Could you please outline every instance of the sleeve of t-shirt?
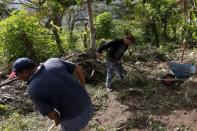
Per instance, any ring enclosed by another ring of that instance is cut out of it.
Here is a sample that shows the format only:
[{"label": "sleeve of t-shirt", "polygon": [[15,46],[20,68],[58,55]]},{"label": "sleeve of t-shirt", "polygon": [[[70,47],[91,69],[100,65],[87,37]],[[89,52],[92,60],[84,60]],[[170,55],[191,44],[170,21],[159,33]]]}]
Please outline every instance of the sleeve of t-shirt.
[{"label": "sleeve of t-shirt", "polygon": [[36,95],[34,95],[36,94],[32,92],[28,92],[28,94],[30,98],[36,106],[41,114],[44,116],[47,116],[50,112],[54,111],[54,109],[50,104],[50,103],[47,99],[41,98]]},{"label": "sleeve of t-shirt", "polygon": [[72,74],[74,72],[76,65],[74,63],[62,60],[61,59],[62,62],[66,67],[68,71],[68,72]]},{"label": "sleeve of t-shirt", "polygon": [[114,46],[118,41],[119,43],[119,40],[113,40],[115,41],[111,41],[107,43],[100,46],[97,50],[97,52],[102,53],[102,52],[110,47]]}]

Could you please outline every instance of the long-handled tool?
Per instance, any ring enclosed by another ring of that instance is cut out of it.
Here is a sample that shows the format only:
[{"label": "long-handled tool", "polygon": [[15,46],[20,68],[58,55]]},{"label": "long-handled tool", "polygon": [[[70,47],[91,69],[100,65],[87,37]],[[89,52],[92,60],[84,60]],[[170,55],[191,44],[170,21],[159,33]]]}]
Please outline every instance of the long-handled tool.
[{"label": "long-handled tool", "polygon": [[53,131],[51,130],[55,127],[55,123],[54,123],[46,130],[49,131]]}]

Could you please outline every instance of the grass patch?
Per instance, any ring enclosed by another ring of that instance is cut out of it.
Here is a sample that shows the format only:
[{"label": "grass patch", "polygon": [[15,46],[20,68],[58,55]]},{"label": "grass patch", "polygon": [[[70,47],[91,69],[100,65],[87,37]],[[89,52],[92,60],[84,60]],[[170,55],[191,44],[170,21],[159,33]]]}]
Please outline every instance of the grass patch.
[{"label": "grass patch", "polygon": [[152,96],[155,92],[155,82],[147,79],[145,78],[138,77],[134,76],[130,76],[126,79],[122,80],[118,80],[114,81],[114,86],[115,84],[119,93],[118,95],[118,99],[123,100],[127,100],[134,96],[142,96],[147,98],[148,97]]},{"label": "grass patch", "polygon": [[46,121],[46,118],[44,118],[39,114],[35,112],[33,113],[31,113],[27,115],[23,115],[16,112],[14,113],[13,113],[6,117],[2,117],[0,121],[0,131],[27,131],[31,130],[33,131],[46,130],[48,128],[49,124],[50,123]]}]

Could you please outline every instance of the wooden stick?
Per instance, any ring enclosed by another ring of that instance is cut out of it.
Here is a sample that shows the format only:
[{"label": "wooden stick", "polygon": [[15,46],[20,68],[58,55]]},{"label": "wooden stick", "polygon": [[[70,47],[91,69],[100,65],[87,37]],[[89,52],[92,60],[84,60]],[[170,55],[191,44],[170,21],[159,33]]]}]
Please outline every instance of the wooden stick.
[{"label": "wooden stick", "polygon": [[156,78],[156,80],[163,81],[183,81],[188,79],[190,78],[169,78],[171,79],[167,78],[169,79]]},{"label": "wooden stick", "polygon": [[54,123],[46,130],[49,131],[53,131],[51,130],[55,127],[55,123]]},{"label": "wooden stick", "polygon": [[187,46],[186,38],[184,38],[183,42],[184,46],[183,44],[183,49],[181,58],[181,62],[183,62],[184,58],[185,51]]}]

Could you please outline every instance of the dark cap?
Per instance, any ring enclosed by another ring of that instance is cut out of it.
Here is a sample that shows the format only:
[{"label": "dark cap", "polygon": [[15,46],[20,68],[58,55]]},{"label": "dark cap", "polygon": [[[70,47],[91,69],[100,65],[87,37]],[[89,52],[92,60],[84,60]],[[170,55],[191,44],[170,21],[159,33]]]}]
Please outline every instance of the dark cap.
[{"label": "dark cap", "polygon": [[25,69],[27,69],[33,65],[34,65],[34,63],[31,59],[23,57],[24,58],[18,58],[14,63],[12,69],[13,72],[19,72]]}]

